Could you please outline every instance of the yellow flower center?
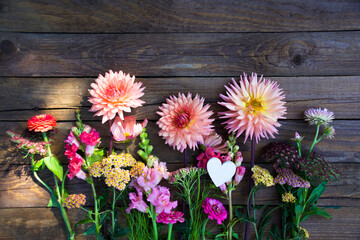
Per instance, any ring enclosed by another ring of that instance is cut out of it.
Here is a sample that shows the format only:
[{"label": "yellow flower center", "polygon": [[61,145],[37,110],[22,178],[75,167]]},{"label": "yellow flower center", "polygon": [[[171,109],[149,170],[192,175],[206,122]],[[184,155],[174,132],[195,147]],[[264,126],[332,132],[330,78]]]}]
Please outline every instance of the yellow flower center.
[{"label": "yellow flower center", "polygon": [[251,97],[246,103],[246,107],[249,112],[255,113],[260,111],[264,109],[263,108],[262,101],[258,99],[254,98]]},{"label": "yellow flower center", "polygon": [[126,132],[125,134],[124,134],[126,139],[130,137],[131,135],[131,134]]}]

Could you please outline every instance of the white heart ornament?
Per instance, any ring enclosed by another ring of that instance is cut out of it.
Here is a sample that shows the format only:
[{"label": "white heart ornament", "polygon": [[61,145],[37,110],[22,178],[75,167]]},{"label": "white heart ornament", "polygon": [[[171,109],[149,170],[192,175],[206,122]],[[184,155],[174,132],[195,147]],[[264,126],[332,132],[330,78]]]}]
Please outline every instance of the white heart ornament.
[{"label": "white heart ornament", "polygon": [[225,183],[231,179],[235,174],[236,170],[236,165],[231,161],[227,161],[222,164],[220,160],[220,159],[214,157],[210,159],[209,159],[207,163],[207,170],[209,175],[216,187],[217,187]]}]

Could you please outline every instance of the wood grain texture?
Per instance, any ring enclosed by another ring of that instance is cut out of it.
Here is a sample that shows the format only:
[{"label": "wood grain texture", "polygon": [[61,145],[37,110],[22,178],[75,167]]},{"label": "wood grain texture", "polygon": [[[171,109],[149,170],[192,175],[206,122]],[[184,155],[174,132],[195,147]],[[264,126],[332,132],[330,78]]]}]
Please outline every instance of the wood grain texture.
[{"label": "wood grain texture", "polygon": [[[328,160],[332,162],[360,162],[360,121],[347,121],[337,120],[333,125],[336,130],[335,139],[329,140],[326,139],[314,147],[315,149]],[[29,164],[28,159],[23,159],[21,154],[16,151],[15,145],[10,142],[5,130],[10,130],[20,133],[26,128],[26,123],[20,122],[0,122],[0,129],[5,131],[0,131],[0,165],[11,164]],[[149,122],[147,128],[149,134],[150,142],[154,147],[153,154],[158,156],[161,161],[176,163],[183,163],[183,154],[174,150],[169,146],[165,144],[165,140],[161,139],[158,135],[159,127],[153,122]],[[303,146],[310,147],[315,130],[315,127],[310,127],[303,121],[295,121],[282,121],[282,125],[279,129],[279,135],[276,136],[276,141],[287,141],[294,136],[294,132],[297,131],[304,136]],[[52,147],[52,151],[63,163],[67,163],[64,155],[64,148],[65,144],[63,142],[69,130],[74,125],[70,122],[58,123],[57,129],[57,133],[54,137],[55,144]],[[109,136],[107,130],[107,125],[103,126],[100,122],[91,122],[90,125],[98,130],[102,139],[102,147],[108,146]],[[243,154],[245,163],[250,161],[250,141],[243,145],[243,135],[238,140],[239,147]],[[259,142],[256,147],[256,162],[261,162],[260,157],[263,147],[275,139],[271,140],[263,140]],[[197,162],[194,156],[200,152],[196,152],[188,151],[189,162],[194,161],[194,166]],[[227,133],[217,127],[219,134],[225,135]],[[133,151],[137,146],[137,141],[129,148]],[[124,145],[118,144],[116,148],[124,150]]]},{"label": "wood grain texture", "polygon": [[264,32],[287,31],[318,31],[341,30],[360,30],[360,3],[355,0],[338,1],[324,0],[314,2],[310,0],[301,1],[283,0],[279,1],[271,0],[237,1],[233,0],[229,1],[214,0],[208,1],[190,1],[186,0],[176,1],[163,0],[131,1],[127,0],[115,1],[69,1],[61,0],[50,4],[43,0],[32,1],[28,0],[15,0],[9,1],[1,0],[0,31],[43,32]]},{"label": "wood grain texture", "polygon": [[[3,180],[0,184],[0,208],[13,208],[36,207],[46,207],[49,200],[49,193],[37,181],[32,175],[29,166],[21,165],[10,165],[8,166],[0,166],[0,176]],[[360,163],[336,163],[334,166],[342,173],[341,178],[337,181],[330,181],[325,192],[322,196],[318,203],[319,206],[347,206],[358,207],[360,203],[360,178],[356,175],[360,170]],[[78,179],[68,180],[67,178],[66,187],[70,194],[75,193],[84,193],[87,197],[87,206],[94,206],[91,186],[84,181]],[[246,204],[248,193],[248,184],[250,176],[250,171],[246,174],[244,179],[233,194],[233,203],[237,205],[242,205]],[[270,201],[274,203],[278,202],[278,195],[274,186],[260,190],[257,194],[256,198],[257,204],[265,204]],[[48,171],[39,172],[40,177],[52,187],[54,184],[53,175]],[[181,168],[182,164],[167,163],[170,171]],[[101,190],[105,185],[99,178],[97,181],[98,190]],[[163,181],[161,184],[172,188],[172,194],[176,192],[175,188]],[[273,172],[270,164],[261,164],[261,166],[266,168]],[[207,177],[203,180],[209,181],[211,180]],[[249,164],[245,164],[245,167],[249,168]],[[173,196],[174,200],[177,197]]]},{"label": "wood grain texture", "polygon": [[[73,110],[77,107],[88,108],[92,105],[88,101],[90,84],[94,82],[94,78],[5,78],[0,78],[0,100],[7,104],[0,105],[0,120],[27,120],[36,113],[32,110],[39,109],[45,112],[52,111],[59,121],[74,120]],[[343,76],[341,77],[272,77],[271,80],[277,81],[286,94],[287,119],[302,119],[304,111],[311,107],[320,107],[327,108],[334,112],[336,117],[343,119],[360,119],[360,76]],[[158,119],[156,112],[161,104],[165,102],[165,98],[171,95],[176,95],[180,92],[198,94],[203,97],[207,103],[212,103],[212,108],[216,113],[224,109],[216,104],[220,100],[219,93],[225,94],[224,85],[231,81],[231,77],[219,77],[217,78],[137,78],[146,88],[142,99],[146,102],[144,106],[133,110],[138,119],[146,118],[152,120]],[[83,119],[88,120],[94,119],[91,112],[84,111]]]},{"label": "wood grain texture", "polygon": [[258,33],[238,33],[150,34],[41,34],[3,33],[0,37],[0,75],[5,76],[96,76],[111,69],[124,71],[139,76],[238,76],[242,71],[255,72],[269,76],[303,76],[326,75],[360,75],[360,31],[354,31],[350,32]]},{"label": "wood grain texture", "polygon": [[[27,239],[50,240],[61,240],[65,239],[66,235],[65,229],[63,225],[60,221],[61,217],[56,210],[45,208],[25,208],[21,209],[0,209],[0,239]],[[322,240],[327,239],[332,240],[349,239],[357,239],[360,234],[359,222],[360,220],[360,209],[357,207],[343,207],[339,209],[326,209],[333,218],[332,220],[321,217],[312,217],[300,225],[309,231],[310,239],[315,240]],[[69,213],[69,218],[72,224],[80,220],[82,216],[80,211],[72,210]],[[240,234],[244,234],[244,224],[237,224],[233,229]],[[79,235],[85,230],[84,226],[77,229],[77,239],[92,239]],[[278,218],[273,221],[277,222]]]}]

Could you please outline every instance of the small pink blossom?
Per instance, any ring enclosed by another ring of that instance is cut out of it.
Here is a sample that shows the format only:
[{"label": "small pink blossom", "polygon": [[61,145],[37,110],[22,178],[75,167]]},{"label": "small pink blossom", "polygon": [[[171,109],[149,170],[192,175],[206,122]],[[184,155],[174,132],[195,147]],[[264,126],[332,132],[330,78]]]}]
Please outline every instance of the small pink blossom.
[{"label": "small pink blossom", "polygon": [[81,171],[81,167],[84,161],[80,155],[78,154],[76,154],[70,161],[68,166],[69,172],[69,174],[67,176],[72,180],[74,176],[78,176],[77,174],[80,172],[79,176],[82,177],[83,177],[83,174],[79,171]]},{"label": "small pink blossom", "polygon": [[225,183],[221,185],[220,184],[219,189],[225,194],[228,192],[227,187],[227,186]]},{"label": "small pink blossom", "polygon": [[243,157],[241,152],[239,151],[235,157],[235,163],[236,167],[242,166],[241,165],[243,161]]},{"label": "small pink blossom", "polygon": [[136,188],[137,192],[137,194],[133,192],[131,193],[129,193],[129,198],[131,201],[130,205],[129,203],[129,208],[126,209],[126,212],[129,213],[131,209],[137,209],[138,211],[146,213],[148,210],[148,206],[143,199],[143,194],[140,189]]},{"label": "small pink blossom", "polygon": [[209,147],[207,147],[205,151],[206,152],[203,152],[199,155],[198,155],[196,159],[199,161],[197,165],[197,167],[205,169],[207,168],[207,163],[209,159],[213,157],[220,158],[220,153],[215,152],[213,148]]},{"label": "small pink blossom", "polygon": [[100,140],[99,133],[94,130],[96,129],[92,129],[89,133],[85,131],[82,132],[79,137],[80,137],[81,142],[87,145],[94,146],[99,143],[100,143]]},{"label": "small pink blossom", "polygon": [[151,193],[148,196],[147,200],[154,206],[155,206],[155,210],[156,214],[160,214],[161,212],[170,213],[172,208],[173,210],[177,205],[177,201],[171,202],[170,201],[170,192],[168,188],[160,186],[156,186],[158,187],[153,188]]},{"label": "small pink blossom", "polygon": [[155,169],[163,175],[161,176],[165,179],[168,179],[169,175],[170,177],[170,172],[167,171],[166,163],[165,162],[161,162],[157,160],[157,161],[154,162],[153,168]]},{"label": "small pink blossom", "polygon": [[183,215],[185,215],[182,212],[172,211],[169,213],[167,213],[163,212],[158,215],[157,218],[156,222],[158,223],[171,224],[176,224],[174,223],[179,222],[183,223],[184,221]]},{"label": "small pink blossom", "polygon": [[80,145],[79,141],[76,139],[72,131],[70,131],[69,136],[68,134],[67,138],[64,142],[69,144],[70,145],[76,145],[76,147],[79,147]]},{"label": "small pink blossom", "polygon": [[158,169],[145,167],[143,169],[143,173],[138,177],[136,178],[134,184],[133,182],[132,186],[137,186],[144,190],[146,192],[148,192],[153,188],[158,185],[162,178],[163,178],[163,175]]},{"label": "small pink blossom", "polygon": [[144,120],[142,124],[137,124],[136,121],[135,117],[131,116],[124,116],[124,121],[119,117],[115,117],[115,120],[111,127],[111,131],[113,135],[115,141],[123,141],[137,137],[142,131],[144,127],[146,127],[147,123],[148,123],[147,119]]},{"label": "small pink blossom", "polygon": [[225,155],[222,155],[220,158],[220,159],[222,163],[229,161],[233,160],[232,159],[232,156],[231,158],[230,153],[229,153]]},{"label": "small pink blossom", "polygon": [[238,185],[240,183],[244,176],[246,168],[242,166],[240,166],[236,168],[236,171],[233,183],[236,185]]},{"label": "small pink blossom", "polygon": [[223,220],[225,220],[227,217],[227,213],[225,208],[221,202],[215,199],[210,198],[206,198],[202,204],[205,213],[208,214],[209,219],[216,220],[218,224],[221,224]]},{"label": "small pink blossom", "polygon": [[75,144],[71,145],[70,144],[66,144],[65,147],[65,156],[70,160],[76,156],[76,152],[78,149],[78,148]]}]

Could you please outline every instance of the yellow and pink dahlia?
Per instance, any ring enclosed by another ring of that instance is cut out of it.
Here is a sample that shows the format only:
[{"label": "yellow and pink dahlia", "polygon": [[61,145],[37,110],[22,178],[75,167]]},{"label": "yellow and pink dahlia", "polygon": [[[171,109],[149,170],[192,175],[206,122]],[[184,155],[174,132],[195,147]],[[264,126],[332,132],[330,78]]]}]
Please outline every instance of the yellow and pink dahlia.
[{"label": "yellow and pink dahlia", "polygon": [[227,91],[226,95],[219,94],[224,101],[218,103],[227,108],[229,111],[219,113],[221,118],[227,118],[229,119],[222,124],[228,124],[225,128],[229,130],[229,132],[237,132],[236,137],[239,137],[244,131],[245,133],[244,144],[248,138],[253,139],[254,136],[257,143],[262,138],[268,138],[268,134],[274,139],[274,133],[278,133],[277,127],[279,127],[278,119],[284,119],[286,112],[285,102],[281,100],[285,98],[282,91],[276,82],[266,79],[261,76],[259,81],[255,72],[249,78],[244,72],[244,77],[240,76],[240,80],[239,85],[233,78],[233,83],[225,87]]},{"label": "yellow and pink dahlia", "polygon": [[214,113],[208,110],[210,106],[208,103],[205,107],[204,104],[204,98],[200,98],[197,94],[193,100],[191,93],[186,94],[188,95],[178,93],[178,97],[174,96],[170,96],[163,105],[158,108],[162,111],[157,112],[161,117],[157,123],[160,128],[159,135],[166,140],[166,144],[168,144],[174,148],[176,148],[182,152],[188,147],[194,150],[198,147],[198,143],[203,144],[205,136],[209,136],[213,130],[211,123],[215,120],[209,117]]},{"label": "yellow and pink dahlia", "polygon": [[120,119],[124,120],[123,112],[131,112],[131,108],[135,108],[141,106],[145,102],[139,99],[145,94],[143,92],[144,88],[141,88],[142,83],[140,82],[135,83],[135,76],[129,77],[131,76],[122,72],[114,72],[110,70],[109,73],[105,73],[105,76],[100,75],[95,81],[96,82],[91,84],[92,89],[88,89],[91,96],[89,100],[93,105],[89,111],[96,112],[94,116],[102,116],[102,123],[112,119],[118,114]]}]

